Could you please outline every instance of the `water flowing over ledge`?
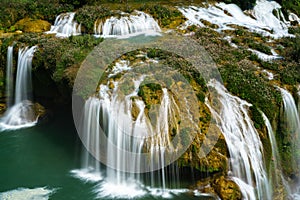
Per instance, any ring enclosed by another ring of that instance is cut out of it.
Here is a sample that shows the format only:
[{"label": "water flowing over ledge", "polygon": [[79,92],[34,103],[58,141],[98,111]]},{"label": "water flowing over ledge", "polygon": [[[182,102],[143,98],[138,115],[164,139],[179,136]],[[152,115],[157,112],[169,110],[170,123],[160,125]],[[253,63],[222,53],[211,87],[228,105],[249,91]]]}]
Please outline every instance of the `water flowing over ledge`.
[{"label": "water flowing over ledge", "polygon": [[135,11],[131,14],[125,13],[122,12],[120,17],[115,17],[113,16],[109,18],[104,21],[100,19],[100,20],[95,21],[94,28],[94,32],[96,36],[100,37],[120,37],[124,38],[141,34],[152,35],[158,35],[161,30],[158,24],[150,15],[140,11]]},{"label": "water flowing over ledge", "polygon": [[[292,157],[294,161],[297,168],[299,170],[300,157],[297,153],[300,147],[300,118],[299,111],[297,108],[296,103],[293,97],[290,92],[289,93],[286,89],[280,88],[279,89],[282,95],[284,107],[283,115],[283,119],[285,122],[283,127],[285,131],[291,134],[292,142],[293,140],[292,148],[293,152],[292,153]],[[295,199],[299,199],[300,195],[300,185],[299,181],[295,183],[292,183],[289,185],[290,189],[290,196]]]},{"label": "water flowing over ledge", "polygon": [[[246,15],[237,5],[233,4],[218,3],[214,6],[210,5],[206,8],[192,6],[186,7],[188,8],[180,7],[178,8],[188,20],[185,25],[187,26],[194,24],[204,27],[204,24],[199,20],[205,20],[210,22],[210,23],[218,25],[217,31],[228,30],[234,29],[229,25],[238,25],[247,28],[251,31],[259,33],[266,36],[270,36],[275,38],[286,37],[292,37],[294,36],[288,33],[288,28],[290,23],[286,21],[280,9],[281,7],[277,2],[273,1],[261,0],[257,0],[256,4],[251,12],[250,10],[250,16]],[[277,12],[276,17],[273,13],[273,9]]]},{"label": "water flowing over ledge", "polygon": [[74,12],[70,12],[68,13],[63,13],[57,16],[54,24],[51,28],[50,31],[46,32],[48,34],[56,34],[57,37],[68,37],[74,35],[80,35],[81,33],[81,25],[77,23],[74,19],[76,13]]},{"label": "water flowing over ledge", "polygon": [[217,99],[212,99],[212,103],[214,101],[218,102],[217,106],[207,102],[207,106],[210,108],[213,117],[216,121],[217,125],[224,135],[230,156],[230,174],[232,179],[239,185],[244,199],[250,200],[261,199],[266,199],[270,200],[272,196],[272,192],[269,186],[269,181],[268,181],[263,159],[263,146],[258,134],[248,113],[248,108],[252,105],[243,100],[230,94],[223,85],[216,81],[213,80],[208,83],[208,86],[214,88],[217,94]]},{"label": "water flowing over ledge", "polygon": [[[27,47],[19,49],[18,58],[17,69],[17,73],[15,83],[15,93],[13,105],[8,107],[3,117],[1,118],[0,123],[1,130],[12,130],[34,126],[36,124],[37,120],[34,109],[34,105],[32,102],[32,82],[31,75],[32,61],[33,55],[37,47],[35,46],[29,48]],[[12,60],[12,53],[11,46],[8,49],[8,56],[11,60],[8,60],[7,69],[7,90],[8,88],[7,94],[9,94],[8,99],[12,99],[11,93],[13,81],[12,65],[11,66]]]}]

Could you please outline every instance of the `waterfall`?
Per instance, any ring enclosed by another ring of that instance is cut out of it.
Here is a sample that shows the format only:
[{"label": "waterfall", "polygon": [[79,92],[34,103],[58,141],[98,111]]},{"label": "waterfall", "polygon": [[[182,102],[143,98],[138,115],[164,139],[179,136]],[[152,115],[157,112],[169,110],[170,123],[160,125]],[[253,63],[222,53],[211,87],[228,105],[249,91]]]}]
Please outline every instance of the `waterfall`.
[{"label": "waterfall", "polygon": [[33,55],[37,47],[35,46],[29,48],[28,47],[24,48],[20,48],[18,53],[17,72],[15,84],[15,96],[14,103],[5,113],[2,119],[0,124],[2,129],[17,129],[21,128],[28,127],[35,125],[37,120],[34,111],[34,104],[31,102],[32,98],[31,94],[32,92],[32,84],[31,75],[32,61]]},{"label": "waterfall", "polygon": [[107,19],[106,18],[104,24],[102,20],[97,20],[94,25],[94,29],[95,35],[105,37],[118,37],[123,36],[123,37],[145,33],[143,34],[156,34],[161,31],[159,26],[155,20],[149,15],[143,12],[139,11],[135,11],[133,14],[121,13],[121,17],[115,17],[113,16]]},{"label": "waterfall", "polygon": [[271,146],[272,151],[272,155],[271,162],[269,168],[269,175],[270,187],[272,187],[272,186],[278,190],[279,186],[283,186],[286,192],[290,195],[290,189],[287,182],[284,177],[283,174],[281,164],[280,165],[281,162],[279,154],[278,148],[274,132],[270,122],[266,115],[262,112],[261,113],[263,118],[265,122],[266,128],[267,126],[268,135]]},{"label": "waterfall", "polygon": [[77,23],[74,19],[76,13],[74,12],[70,12],[66,13],[63,13],[57,16],[54,24],[49,31],[45,33],[52,34],[56,34],[56,36],[61,37],[68,37],[72,35],[80,35],[81,33],[81,25]]},{"label": "waterfall", "polygon": [[[294,141],[292,150],[294,153],[294,158],[296,162],[297,167],[299,170],[299,161],[300,163],[299,154],[296,154],[300,147],[300,143],[299,139],[300,135],[300,118],[295,101],[292,95],[286,90],[282,88],[279,88],[280,91],[282,95],[284,107],[284,122],[285,120],[284,128],[287,133],[292,137],[291,141]],[[298,182],[297,185],[291,185],[290,187],[292,191],[293,195],[292,196],[297,199],[300,198],[300,191],[299,189],[300,187]]]},{"label": "waterfall", "polygon": [[216,99],[211,99],[214,104],[206,102],[207,106],[209,107],[218,127],[220,128],[225,138],[230,156],[230,168],[231,172],[229,173],[233,180],[239,185],[244,199],[254,200],[255,199],[271,199],[272,196],[264,164],[263,155],[263,147],[257,131],[254,126],[248,113],[248,109],[252,105],[228,93],[225,87],[215,80],[209,82],[208,86],[216,90]]},{"label": "waterfall", "polygon": [[7,109],[9,109],[11,107],[13,99],[13,65],[13,46],[9,46],[8,49],[7,54],[7,58],[6,75],[6,96],[7,100],[6,101]]},{"label": "waterfall", "polygon": [[[200,20],[205,20],[213,24],[218,25],[217,31],[227,30],[231,30],[233,29],[230,25],[234,24],[240,26],[246,27],[251,31],[276,38],[284,37],[293,35],[288,33],[288,26],[290,25],[285,19],[280,9],[281,5],[274,1],[261,0],[257,0],[256,4],[252,10],[248,11],[252,17],[245,14],[237,5],[233,4],[226,4],[222,2],[214,5],[210,5],[206,8],[202,7],[191,6],[187,7],[180,7],[178,8],[188,20],[183,28],[193,24],[203,27],[205,26]],[[277,16],[273,15],[273,10],[277,10]]]},{"label": "waterfall", "polygon": [[[172,163],[176,154],[188,140],[190,135],[190,131],[199,130],[198,123],[199,116],[195,119],[193,115],[195,111],[190,111],[190,104],[187,100],[191,101],[192,98],[189,93],[184,98],[180,99],[176,98],[176,93],[171,90],[166,88],[164,84],[156,91],[157,96],[154,102],[149,103],[141,93],[152,91],[148,83],[152,86],[153,76],[153,72],[145,73],[140,73],[139,66],[134,65],[130,65],[130,61],[120,60],[113,67],[107,71],[108,82],[99,85],[96,93],[88,98],[85,102],[82,114],[80,137],[85,146],[93,156],[105,164],[106,167],[102,165],[85,152],[83,156],[82,165],[82,169],[76,170],[72,170],[72,174],[78,178],[87,181],[94,181],[92,175],[100,177],[98,180],[99,187],[95,189],[99,198],[117,198],[128,199],[137,198],[145,195],[149,195],[161,197],[169,197],[177,193],[186,192],[186,189],[173,189],[178,188],[179,172],[177,165]],[[181,136],[184,135],[184,138],[175,138],[177,134]],[[147,62],[141,67],[149,67]],[[188,116],[181,115],[182,112]],[[197,100],[195,95],[194,99]]]}]

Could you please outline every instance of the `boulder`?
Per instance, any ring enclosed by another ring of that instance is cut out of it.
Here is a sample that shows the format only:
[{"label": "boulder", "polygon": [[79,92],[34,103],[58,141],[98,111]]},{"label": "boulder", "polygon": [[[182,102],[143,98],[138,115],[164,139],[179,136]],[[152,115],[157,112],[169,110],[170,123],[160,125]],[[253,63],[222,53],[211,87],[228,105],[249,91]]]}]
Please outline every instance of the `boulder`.
[{"label": "boulder", "polygon": [[39,33],[47,31],[49,31],[51,27],[51,25],[48,21],[42,20],[36,20],[28,18],[24,18],[24,19],[19,20],[14,26],[15,29],[20,30],[24,32],[31,33]]}]

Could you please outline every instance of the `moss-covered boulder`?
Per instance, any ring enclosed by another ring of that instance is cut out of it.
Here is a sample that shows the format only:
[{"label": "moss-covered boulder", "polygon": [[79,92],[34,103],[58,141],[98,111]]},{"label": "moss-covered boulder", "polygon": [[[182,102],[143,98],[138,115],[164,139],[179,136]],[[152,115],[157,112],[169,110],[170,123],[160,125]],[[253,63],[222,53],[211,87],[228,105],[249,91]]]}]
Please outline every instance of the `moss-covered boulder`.
[{"label": "moss-covered boulder", "polygon": [[28,18],[26,18],[19,20],[11,29],[21,30],[21,31],[29,33],[39,33],[43,32],[51,30],[50,29],[51,25],[48,21],[42,20],[36,20]]},{"label": "moss-covered boulder", "polygon": [[213,185],[214,185],[215,190],[220,198],[224,200],[238,200],[242,199],[242,195],[238,186],[234,181],[227,179],[223,176],[221,177],[215,181]]}]

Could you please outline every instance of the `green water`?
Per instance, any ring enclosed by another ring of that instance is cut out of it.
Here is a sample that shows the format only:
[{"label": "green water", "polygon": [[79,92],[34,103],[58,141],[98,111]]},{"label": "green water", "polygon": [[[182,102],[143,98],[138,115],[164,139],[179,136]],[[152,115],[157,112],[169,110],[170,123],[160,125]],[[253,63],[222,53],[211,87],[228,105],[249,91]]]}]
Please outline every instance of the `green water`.
[{"label": "green water", "polygon": [[[94,191],[100,187],[97,183],[90,183],[82,181],[72,176],[70,171],[76,169],[80,169],[80,165],[81,143],[77,136],[77,133],[74,127],[72,118],[62,113],[54,119],[46,123],[31,128],[14,131],[0,132],[0,193],[17,189],[18,188],[34,188],[45,187],[49,189],[56,189],[49,199],[61,200],[62,199],[97,199],[97,195]],[[200,198],[194,196],[192,192],[173,195],[173,199],[198,199]],[[150,194],[142,197],[141,199],[162,199],[157,196],[151,196]],[[211,199],[202,197],[199,199]]]}]

